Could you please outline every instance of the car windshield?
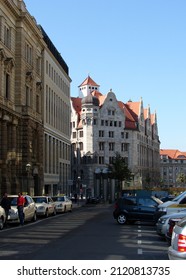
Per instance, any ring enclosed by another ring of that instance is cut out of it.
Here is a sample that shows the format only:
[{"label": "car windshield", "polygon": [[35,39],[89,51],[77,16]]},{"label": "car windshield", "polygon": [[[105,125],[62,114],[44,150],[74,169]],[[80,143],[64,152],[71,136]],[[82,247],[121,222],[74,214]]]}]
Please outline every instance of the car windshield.
[{"label": "car windshield", "polygon": [[47,199],[44,197],[33,197],[33,199],[35,202],[36,203],[47,203]]},{"label": "car windshield", "polygon": [[177,201],[185,196],[186,196],[186,192],[184,192],[182,193],[173,199],[172,201]]},{"label": "car windshield", "polygon": [[65,198],[63,197],[52,197],[53,201],[58,202],[56,201],[62,202],[60,201],[65,201]]}]

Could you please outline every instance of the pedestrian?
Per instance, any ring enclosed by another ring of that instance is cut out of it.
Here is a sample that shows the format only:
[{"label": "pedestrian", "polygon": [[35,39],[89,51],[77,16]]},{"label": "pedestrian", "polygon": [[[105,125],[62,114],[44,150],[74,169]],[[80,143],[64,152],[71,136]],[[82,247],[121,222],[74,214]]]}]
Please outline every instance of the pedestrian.
[{"label": "pedestrian", "polygon": [[74,200],[76,204],[77,202],[77,193],[74,194]]},{"label": "pedestrian", "polygon": [[17,206],[18,212],[20,223],[22,225],[24,225],[24,209],[25,199],[20,191],[18,194],[17,202]]},{"label": "pedestrian", "polygon": [[7,224],[8,217],[9,213],[9,211],[11,208],[11,203],[8,197],[8,196],[7,192],[5,192],[1,201],[1,205],[5,212],[6,217],[5,224]]}]

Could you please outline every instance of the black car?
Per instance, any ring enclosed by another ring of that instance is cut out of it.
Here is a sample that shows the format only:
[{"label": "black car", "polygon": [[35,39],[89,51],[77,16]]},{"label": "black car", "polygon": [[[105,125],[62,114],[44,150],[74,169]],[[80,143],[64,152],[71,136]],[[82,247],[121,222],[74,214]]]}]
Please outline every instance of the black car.
[{"label": "black car", "polygon": [[149,221],[155,223],[158,219],[159,218],[157,209],[158,205],[162,203],[162,201],[157,198],[153,196],[144,197],[140,196],[124,196],[116,201],[115,206],[115,210],[114,208],[113,215],[114,219],[116,219],[119,224],[125,224],[126,222],[145,221]]}]

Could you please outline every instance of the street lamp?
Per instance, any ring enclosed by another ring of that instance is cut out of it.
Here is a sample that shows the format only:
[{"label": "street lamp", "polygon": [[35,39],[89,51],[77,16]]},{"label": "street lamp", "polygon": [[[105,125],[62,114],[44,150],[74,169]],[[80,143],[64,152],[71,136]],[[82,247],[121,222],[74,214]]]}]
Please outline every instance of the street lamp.
[{"label": "street lamp", "polygon": [[29,192],[29,177],[31,166],[31,164],[29,163],[26,164],[27,180],[27,195]]},{"label": "street lamp", "polygon": [[35,165],[33,169],[33,173],[34,183],[34,195],[39,195],[39,187],[38,182],[39,184],[38,179],[38,167]]}]

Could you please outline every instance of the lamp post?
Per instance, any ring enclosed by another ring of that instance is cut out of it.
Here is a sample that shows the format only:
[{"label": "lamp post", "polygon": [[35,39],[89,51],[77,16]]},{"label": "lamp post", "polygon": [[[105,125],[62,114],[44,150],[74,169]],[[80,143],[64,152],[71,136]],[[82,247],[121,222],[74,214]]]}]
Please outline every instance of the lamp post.
[{"label": "lamp post", "polygon": [[78,189],[77,192],[79,195],[80,191],[80,183],[81,177],[79,175],[77,178],[77,185]]},{"label": "lamp post", "polygon": [[27,179],[27,195],[29,192],[29,177],[30,173],[31,165],[32,164],[28,163],[26,165]]},{"label": "lamp post", "polygon": [[39,180],[38,175],[38,167],[35,165],[33,169],[33,173],[34,183],[34,195],[39,195],[39,185],[38,178]]}]

